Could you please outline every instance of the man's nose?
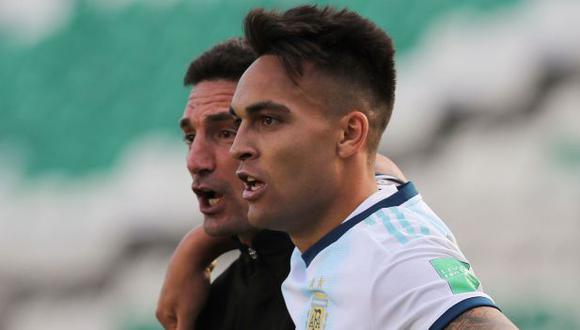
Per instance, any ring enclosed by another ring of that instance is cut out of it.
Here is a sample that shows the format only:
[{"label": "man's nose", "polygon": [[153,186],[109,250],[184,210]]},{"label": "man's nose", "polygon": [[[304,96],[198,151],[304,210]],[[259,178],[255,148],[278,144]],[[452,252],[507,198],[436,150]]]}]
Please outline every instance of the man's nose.
[{"label": "man's nose", "polygon": [[214,154],[211,148],[207,144],[202,137],[197,137],[191,144],[188,152],[187,159],[187,167],[189,171],[192,175],[202,175],[210,173],[215,169],[215,159]]},{"label": "man's nose", "polygon": [[257,157],[258,153],[257,149],[252,141],[250,132],[246,128],[243,122],[238,129],[234,140],[230,149],[230,154],[236,159],[242,161],[252,159]]}]

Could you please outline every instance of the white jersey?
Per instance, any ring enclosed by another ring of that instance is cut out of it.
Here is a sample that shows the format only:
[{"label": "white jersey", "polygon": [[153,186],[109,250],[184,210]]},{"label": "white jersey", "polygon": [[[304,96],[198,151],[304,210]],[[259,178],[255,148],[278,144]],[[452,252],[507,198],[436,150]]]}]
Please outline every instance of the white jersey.
[{"label": "white jersey", "polygon": [[381,185],[379,190],[362,203],[341,225],[333,230],[302,254],[298,249],[294,250],[291,259],[291,271],[282,285],[283,295],[288,309],[297,329],[315,330],[360,329],[441,329],[465,311],[478,306],[495,306],[491,298],[482,291],[481,285],[448,228],[423,201],[411,182],[398,186],[392,185]]}]

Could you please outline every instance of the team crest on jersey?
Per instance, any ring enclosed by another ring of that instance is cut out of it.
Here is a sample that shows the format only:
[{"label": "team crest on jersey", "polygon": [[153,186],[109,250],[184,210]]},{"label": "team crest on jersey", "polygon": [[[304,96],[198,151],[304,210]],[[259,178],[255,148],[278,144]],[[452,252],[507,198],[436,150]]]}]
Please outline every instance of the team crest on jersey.
[{"label": "team crest on jersey", "polygon": [[307,330],[324,330],[327,317],[327,313],[328,299],[327,295],[323,291],[318,291],[314,293],[311,302],[311,307],[308,314]]}]

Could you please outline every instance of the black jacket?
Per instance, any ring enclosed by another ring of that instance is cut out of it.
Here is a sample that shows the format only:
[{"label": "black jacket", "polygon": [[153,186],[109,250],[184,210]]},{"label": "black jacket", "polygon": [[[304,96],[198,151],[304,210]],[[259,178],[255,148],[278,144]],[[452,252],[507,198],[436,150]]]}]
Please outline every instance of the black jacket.
[{"label": "black jacket", "polygon": [[286,233],[264,230],[256,235],[252,243],[252,249],[238,242],[241,253],[240,257],[235,261],[213,282],[210,291],[208,302],[198,318],[197,330],[277,330],[296,329],[289,315],[281,293],[281,284],[289,273],[290,257],[294,247]]}]

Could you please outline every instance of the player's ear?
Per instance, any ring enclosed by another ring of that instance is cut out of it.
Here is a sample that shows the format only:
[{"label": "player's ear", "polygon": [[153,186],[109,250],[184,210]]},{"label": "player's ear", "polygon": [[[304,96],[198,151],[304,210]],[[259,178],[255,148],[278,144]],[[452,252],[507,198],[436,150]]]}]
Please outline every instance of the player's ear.
[{"label": "player's ear", "polygon": [[360,150],[366,147],[367,137],[369,130],[369,122],[367,116],[363,113],[359,111],[351,111],[342,117],[340,121],[341,133],[340,140],[338,141],[337,150],[339,156],[343,158],[348,158]]}]

